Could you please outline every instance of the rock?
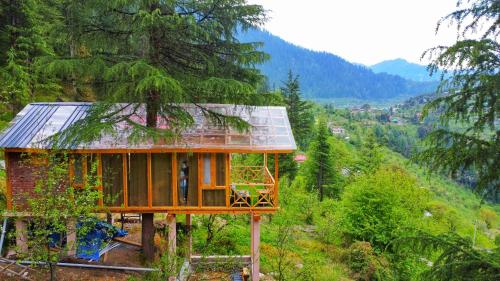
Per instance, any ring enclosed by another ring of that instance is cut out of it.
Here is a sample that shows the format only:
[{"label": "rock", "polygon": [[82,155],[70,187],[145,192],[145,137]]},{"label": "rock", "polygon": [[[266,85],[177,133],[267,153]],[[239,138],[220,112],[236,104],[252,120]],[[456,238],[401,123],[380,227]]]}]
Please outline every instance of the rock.
[{"label": "rock", "polygon": [[297,265],[296,263],[296,267],[299,269],[302,269],[303,268],[303,264],[299,263]]}]

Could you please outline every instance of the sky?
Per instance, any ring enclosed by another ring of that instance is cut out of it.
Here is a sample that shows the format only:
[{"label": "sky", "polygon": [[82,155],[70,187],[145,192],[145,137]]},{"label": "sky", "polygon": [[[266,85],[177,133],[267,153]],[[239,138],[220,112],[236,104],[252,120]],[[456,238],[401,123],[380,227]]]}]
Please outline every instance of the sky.
[{"label": "sky", "polygon": [[426,64],[428,60],[420,60],[422,53],[427,49],[438,45],[449,44],[456,39],[456,29],[444,25],[436,36],[435,30],[436,24],[440,18],[456,10],[456,0],[248,0],[249,3],[260,4],[268,11],[269,19],[264,26],[265,29],[287,41],[306,48],[319,51],[325,51],[338,55],[351,62],[367,65],[372,65],[388,59],[403,58],[413,63]]}]

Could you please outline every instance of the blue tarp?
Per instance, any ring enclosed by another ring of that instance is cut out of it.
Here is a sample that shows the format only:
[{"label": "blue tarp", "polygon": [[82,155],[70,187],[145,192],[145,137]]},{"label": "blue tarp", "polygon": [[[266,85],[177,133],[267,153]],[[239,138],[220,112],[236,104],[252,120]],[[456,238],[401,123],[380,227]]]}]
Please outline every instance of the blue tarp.
[{"label": "blue tarp", "polygon": [[108,241],[115,237],[121,237],[126,236],[128,232],[105,222],[96,220],[89,220],[91,221],[82,222],[77,224],[77,229],[81,229],[83,226],[89,230],[83,232],[87,234],[83,237],[78,237],[78,241],[77,256],[79,258],[90,260],[98,260],[100,250],[105,247]]}]

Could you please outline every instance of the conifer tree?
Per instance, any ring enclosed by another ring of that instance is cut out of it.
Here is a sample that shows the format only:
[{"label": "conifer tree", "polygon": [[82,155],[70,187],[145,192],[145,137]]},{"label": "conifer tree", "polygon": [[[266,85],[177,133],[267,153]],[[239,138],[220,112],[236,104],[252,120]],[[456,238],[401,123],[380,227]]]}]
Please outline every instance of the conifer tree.
[{"label": "conifer tree", "polygon": [[358,166],[359,170],[365,173],[369,173],[373,172],[378,169],[382,161],[382,155],[380,149],[380,145],[377,143],[375,135],[373,131],[370,131],[367,136],[360,151],[361,158]]},{"label": "conifer tree", "polygon": [[318,191],[320,201],[322,201],[325,195],[332,197],[336,195],[331,193],[333,193],[333,185],[338,175],[338,172],[336,172],[334,163],[331,154],[331,148],[328,139],[329,133],[325,118],[321,116],[318,121],[315,136],[309,147],[307,160],[305,164],[305,170],[307,177],[309,186]]},{"label": "conifer tree", "polygon": [[314,118],[311,111],[312,106],[309,102],[302,100],[298,75],[294,75],[291,70],[288,73],[287,79],[281,89],[281,90],[287,110],[288,115],[294,136],[298,143],[300,148],[305,149],[308,141],[310,138],[308,137],[312,131],[312,127],[314,122]]},{"label": "conifer tree", "polygon": [[[55,55],[48,67],[49,72],[77,85],[92,85],[98,99],[89,116],[65,132],[61,138],[67,140],[77,137],[81,143],[98,138],[102,130],[112,130],[114,124],[124,121],[130,124],[134,141],[147,138],[170,137],[176,130],[193,124],[193,119],[179,103],[195,104],[210,119],[221,125],[232,125],[238,128],[244,128],[246,124],[238,118],[232,118],[210,110],[201,104],[206,103],[226,103],[252,105],[262,102],[264,95],[257,93],[256,88],[261,85],[263,77],[254,65],[263,61],[268,56],[256,50],[257,43],[239,43],[235,33],[262,24],[266,18],[263,9],[260,5],[248,5],[245,0],[169,1],[128,1],[110,0],[73,1],[69,0],[60,5],[61,13],[65,15],[65,27],[66,37],[71,39],[73,56]],[[127,115],[117,114],[116,102],[124,103],[120,109],[126,108],[130,112],[138,112],[145,104],[146,118],[145,125]],[[167,122],[171,129],[157,129],[157,122]]]},{"label": "conifer tree", "polygon": [[497,169],[500,165],[500,132],[498,125],[500,110],[500,101],[499,97],[500,89],[500,46],[498,39],[500,32],[500,2],[496,0],[457,1],[458,10],[443,18],[438,24],[437,30],[444,23],[457,23],[457,42],[450,46],[440,46],[429,50],[425,53],[433,60],[429,67],[431,73],[447,68],[451,72],[450,78],[443,76],[438,91],[439,96],[425,107],[424,118],[431,112],[437,112],[440,119],[440,126],[426,137],[427,147],[416,159],[427,163],[433,171],[441,171],[456,175],[473,168],[477,173],[477,191],[483,195],[489,194],[493,196],[500,190],[500,174]]},{"label": "conifer tree", "polygon": [[0,1],[0,101],[3,114],[9,114],[2,119],[9,119],[24,107],[28,102],[40,99],[55,99],[60,92],[60,88],[56,80],[50,78],[40,71],[42,66],[37,58],[54,53],[49,40],[49,35],[47,31],[55,19],[56,10],[44,1],[23,0],[21,1]]}]

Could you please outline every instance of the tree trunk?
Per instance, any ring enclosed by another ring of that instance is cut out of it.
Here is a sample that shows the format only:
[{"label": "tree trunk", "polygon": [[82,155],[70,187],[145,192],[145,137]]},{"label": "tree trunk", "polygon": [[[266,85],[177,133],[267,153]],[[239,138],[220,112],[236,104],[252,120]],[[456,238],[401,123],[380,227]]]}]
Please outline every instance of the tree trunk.
[{"label": "tree trunk", "polygon": [[323,198],[323,171],[324,167],[322,159],[321,159],[322,157],[320,155],[320,160],[318,174],[317,179],[318,189],[319,187],[320,202],[322,202]]},{"label": "tree trunk", "polygon": [[142,231],[141,240],[144,257],[149,261],[152,261],[154,258],[154,221],[153,223],[154,214],[152,213],[143,213],[142,216]]},{"label": "tree trunk", "polygon": [[[153,220],[154,214],[150,213],[144,213],[142,216],[142,246],[144,255],[147,260],[152,261],[154,258],[154,224]],[[160,95],[158,91],[151,89],[146,97],[146,126],[149,128],[157,128],[157,118],[159,109]],[[151,30],[149,36],[149,60],[153,62],[153,64],[158,65],[159,61],[159,57],[157,45],[158,38],[157,40],[154,30]],[[150,11],[154,11],[157,7],[157,3],[150,6]]]}]

